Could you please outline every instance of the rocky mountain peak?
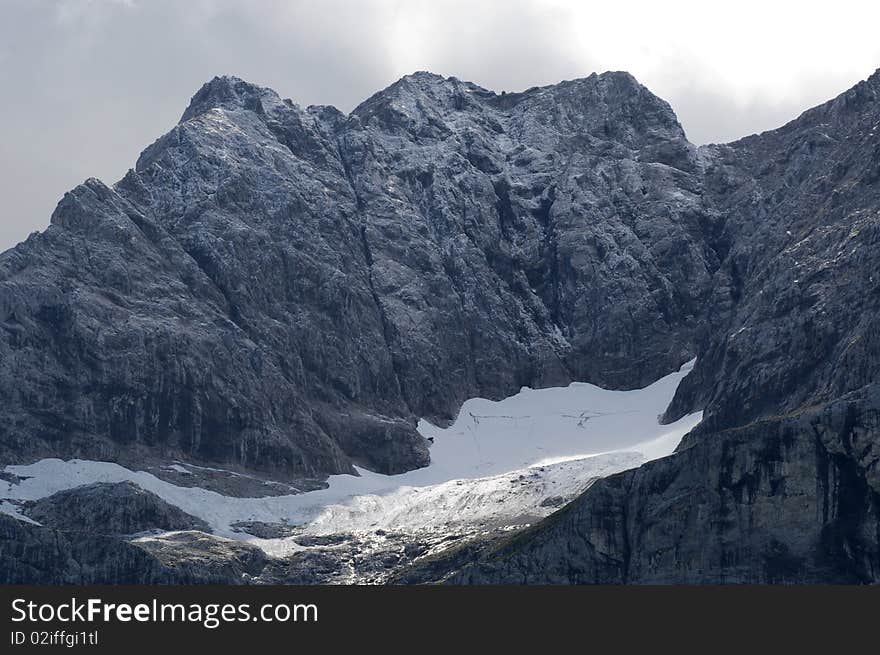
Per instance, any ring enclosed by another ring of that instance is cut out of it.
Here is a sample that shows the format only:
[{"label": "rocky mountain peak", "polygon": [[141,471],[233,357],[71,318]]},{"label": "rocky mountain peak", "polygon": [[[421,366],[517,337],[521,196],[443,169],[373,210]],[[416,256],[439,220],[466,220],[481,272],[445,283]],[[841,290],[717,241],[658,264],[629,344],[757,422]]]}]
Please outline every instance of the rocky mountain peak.
[{"label": "rocky mountain peak", "polygon": [[474,91],[489,93],[470,83],[463,82],[453,77],[446,77],[422,71],[405,76],[385,89],[375,94],[354,109],[351,116],[359,125],[370,126],[391,133],[405,133],[422,138],[444,138],[449,135],[450,126],[446,123],[457,115],[466,114],[477,115],[485,111],[473,96]]},{"label": "rocky mountain peak", "polygon": [[616,71],[599,74],[564,82],[538,90],[535,94],[534,111],[547,112],[552,116],[553,105],[559,106],[564,114],[569,129],[586,131],[601,138],[609,138],[635,148],[670,140],[686,142],[685,134],[671,106],[642,85],[629,73]]},{"label": "rocky mountain peak", "polygon": [[615,389],[643,387],[696,356],[666,415],[704,410],[703,420],[672,457],[590,487],[583,499],[543,526],[474,573],[474,580],[627,581],[877,580],[880,380],[880,162],[877,75],[778,130],[701,151],[699,162],[670,106],[625,73],[613,72],[502,95],[461,80],[420,72],[406,77],[365,101],[346,118],[328,107],[303,110],[274,92],[233,77],[217,77],[198,90],[179,124],[143,152],[134,170],[112,188],[90,179],[65,196],[46,231],[0,256],[0,452],[5,463],[53,457],[111,460],[141,466],[145,458],[269,472],[289,480],[352,472],[355,464],[390,475],[425,466],[431,451],[416,421],[451,422],[469,397],[500,399],[521,390],[584,381]]},{"label": "rocky mountain peak", "polygon": [[181,124],[199,115],[216,108],[246,109],[259,113],[265,112],[262,101],[267,96],[278,99],[277,94],[270,89],[264,88],[243,80],[234,76],[224,75],[215,77],[206,83],[195,93],[180,120]]},{"label": "rocky mountain peak", "polygon": [[[142,409],[94,420],[77,405],[69,424],[116,434],[131,422],[155,441],[173,434],[179,447],[200,449],[207,405],[240,418],[224,426],[227,443],[209,456],[228,458],[239,434],[259,444],[243,462],[262,466],[271,447],[286,453],[289,426],[313,437],[307,453],[286,454],[288,468],[307,472],[347,470],[347,456],[390,470],[424,461],[425,452],[409,422],[414,414],[446,421],[469,395],[503,395],[524,385],[559,384],[576,378],[618,387],[647,383],[696,354],[698,327],[723,256],[739,251],[732,242],[762,224],[764,245],[782,240],[770,222],[743,219],[761,210],[749,204],[719,233],[719,205],[741,200],[708,196],[693,152],[671,108],[625,72],[609,72],[504,96],[458,79],[418,71],[366,100],[346,119],[327,107],[303,110],[269,90],[231,76],[213,78],[195,94],[179,125],[144,151],[135,170],[113,189],[92,180],[67,195],[52,221],[70,234],[42,241],[49,270],[62,258],[83,256],[68,241],[84,227],[99,235],[105,263],[77,282],[65,265],[62,289],[93,284],[113,273],[113,316],[128,316],[126,338],[141,343],[154,368],[175,355],[170,343],[189,328],[169,322],[160,326],[161,353],[139,335],[142,307],[130,301],[135,295],[189,319],[200,301],[214,318],[199,328],[201,352],[149,402],[166,404],[176,384],[187,386],[186,406],[159,407],[155,425],[140,425]],[[52,291],[42,316],[61,312],[87,342],[99,332],[85,304]],[[120,393],[136,404],[152,382],[133,373],[127,381],[100,389],[111,398]],[[404,435],[406,455],[389,450],[381,464],[365,448],[390,431]],[[735,179],[754,179],[744,168],[781,146],[770,136],[740,157]],[[800,144],[786,174],[811,183],[806,168],[826,165]],[[164,261],[174,300],[159,298],[146,269]],[[90,377],[109,379],[97,354],[74,365],[88,390]],[[354,438],[336,419],[341,405],[363,418],[362,437]],[[731,299],[723,294],[712,307],[723,321]],[[272,379],[274,404],[253,397]],[[40,339],[67,339],[48,324]],[[816,133],[813,150],[834,138]],[[192,376],[213,390],[193,391]],[[226,372],[213,371],[210,361],[222,361]],[[873,179],[869,160],[860,179]],[[209,348],[222,342],[223,359]]]},{"label": "rocky mountain peak", "polygon": [[[0,303],[26,330],[0,334],[0,384],[20,378],[28,357],[54,352],[52,363],[33,359],[34,380],[10,388],[5,411],[17,434],[33,434],[17,457],[47,449],[115,457],[128,441],[206,461],[313,475],[349,471],[353,462],[389,473],[426,465],[428,448],[415,429],[415,418],[449,421],[469,396],[503,397],[526,385],[554,385],[582,379],[620,387],[647,383],[693,356],[695,316],[706,293],[713,259],[701,250],[699,180],[661,165],[687,149],[677,133],[655,129],[648,140],[635,106],[623,113],[620,107],[653,99],[629,76],[614,73],[524,92],[519,103],[505,105],[496,94],[471,83],[422,72],[408,76],[363,103],[347,118],[327,108],[302,109],[272,91],[230,76],[213,78],[196,93],[178,125],[143,151],[134,170],[111,189],[93,180],[75,190],[60,204],[51,238],[36,240],[0,278]],[[47,378],[66,380],[49,398],[42,394]],[[627,279],[625,297],[620,297],[621,275]]]}]

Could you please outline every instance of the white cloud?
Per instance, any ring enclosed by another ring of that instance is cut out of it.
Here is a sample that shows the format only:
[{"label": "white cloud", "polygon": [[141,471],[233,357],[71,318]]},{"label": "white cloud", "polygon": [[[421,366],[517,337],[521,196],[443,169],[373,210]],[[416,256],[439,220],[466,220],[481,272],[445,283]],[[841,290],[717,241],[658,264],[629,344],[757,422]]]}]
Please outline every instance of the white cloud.
[{"label": "white cloud", "polygon": [[627,70],[673,106],[693,142],[724,141],[777,126],[851,86],[880,66],[880,4],[840,0],[834,3],[743,1],[735,3],[530,0],[348,0],[301,1],[165,0],[1,0],[0,5],[0,83],[9,90],[0,106],[0,188],[5,203],[0,226],[0,249],[44,225],[63,192],[91,174],[111,182],[121,176],[144,146],[171,127],[201,83],[219,73],[232,73],[271,87],[303,104],[329,103],[346,110],[409,71],[424,69],[469,79],[493,89],[515,90],[608,70]]}]

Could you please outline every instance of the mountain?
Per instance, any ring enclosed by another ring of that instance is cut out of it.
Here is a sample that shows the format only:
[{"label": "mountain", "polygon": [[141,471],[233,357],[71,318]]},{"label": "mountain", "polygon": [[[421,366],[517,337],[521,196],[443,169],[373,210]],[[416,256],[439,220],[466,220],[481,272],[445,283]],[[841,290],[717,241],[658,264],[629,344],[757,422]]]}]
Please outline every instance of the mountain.
[{"label": "mountain", "polygon": [[711,284],[716,292],[701,335],[696,369],[681,384],[666,417],[672,419],[697,407],[705,408],[703,422],[685,438],[676,455],[601,481],[565,510],[464,570],[446,574],[458,582],[770,583],[815,582],[870,583],[880,579],[880,260],[880,70],[873,77],[779,129],[730,144],[701,148],[704,202],[720,217],[710,243],[722,262]]},{"label": "mountain", "polygon": [[0,257],[0,395],[0,443],[9,462],[49,455],[118,460],[173,456],[305,478],[350,471],[353,462],[389,474],[428,464],[428,448],[414,428],[418,417],[449,422],[467,397],[502,398],[526,386],[550,386],[580,380],[621,388],[646,385],[691,358],[716,259],[703,234],[711,218],[703,207],[696,156],[669,107],[625,74],[612,73],[504,97],[453,79],[418,72],[366,101],[347,117],[328,107],[301,108],[269,91],[234,78],[215,78],[197,93],[176,127],[145,150],[132,170],[112,189],[92,179],[65,195],[52,217],[52,226]]},{"label": "mountain", "polygon": [[[385,475],[427,466],[430,446],[415,428],[419,417],[446,426],[469,397],[504,398],[526,386],[538,388],[583,381],[614,389],[641,388],[697,357],[663,417],[667,422],[701,410],[704,418],[672,456],[596,481],[576,500],[527,530],[414,572],[408,580],[468,582],[876,582],[880,577],[880,327],[880,101],[880,73],[777,130],[732,143],[698,148],[689,143],[671,108],[625,73],[608,73],[501,96],[463,81],[422,72],[407,76],[344,115],[331,107],[300,107],[271,91],[231,77],[215,78],[196,93],[177,126],[142,153],[134,169],[112,188],[91,179],[64,196],[46,230],[0,256],[0,458],[10,464],[50,457],[99,459],[134,465],[175,460],[271,475],[301,486],[359,465]],[[151,560],[150,575],[163,580],[165,564]]]}]

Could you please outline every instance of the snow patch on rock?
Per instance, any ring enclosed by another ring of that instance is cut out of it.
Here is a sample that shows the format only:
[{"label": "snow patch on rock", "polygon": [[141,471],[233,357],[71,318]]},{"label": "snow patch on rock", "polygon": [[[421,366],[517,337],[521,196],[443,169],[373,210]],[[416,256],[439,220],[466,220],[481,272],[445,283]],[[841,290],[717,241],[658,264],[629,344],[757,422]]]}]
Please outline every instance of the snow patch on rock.
[{"label": "snow patch on rock", "polygon": [[701,421],[701,413],[691,414],[670,425],[660,425],[658,420],[680,382],[693,367],[693,361],[645,388],[631,391],[609,391],[590,384],[574,383],[564,388],[526,389],[504,400],[468,399],[454,424],[442,429],[422,420],[417,429],[433,442],[431,466],[391,477],[358,468],[359,475],[331,475],[328,488],[299,494],[256,498],[236,498],[196,487],[180,487],[144,471],[133,471],[114,463],[79,460],[44,459],[29,465],[12,465],[5,468],[15,481],[0,481],[0,511],[20,516],[20,503],[40,499],[59,491],[90,483],[131,481],[187,513],[205,520],[218,536],[246,540],[277,556],[300,550],[294,538],[260,539],[234,529],[233,524],[252,521],[300,526],[300,534],[364,533],[385,530],[412,534],[467,529],[494,529],[527,524],[546,516],[584,490],[594,480],[671,454],[683,436]]}]

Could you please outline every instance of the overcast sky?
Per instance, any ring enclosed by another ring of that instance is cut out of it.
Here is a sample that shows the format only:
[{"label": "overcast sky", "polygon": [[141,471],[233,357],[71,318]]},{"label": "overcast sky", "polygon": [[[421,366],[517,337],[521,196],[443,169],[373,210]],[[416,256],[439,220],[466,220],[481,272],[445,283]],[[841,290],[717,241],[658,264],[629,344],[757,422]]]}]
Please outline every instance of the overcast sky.
[{"label": "overcast sky", "polygon": [[512,91],[609,70],[627,70],[673,106],[693,143],[721,142],[777,127],[806,109],[836,95],[880,68],[880,2],[776,2],[744,0],[722,3],[530,0],[363,0],[284,1],[275,0],[0,0],[0,250],[47,226],[50,213],[63,193],[90,175],[115,183],[132,164],[141,150],[175,124],[192,94],[213,75],[230,73],[272,88],[301,104],[333,104],[345,111],[406,73],[422,69],[470,80],[491,89]]}]

